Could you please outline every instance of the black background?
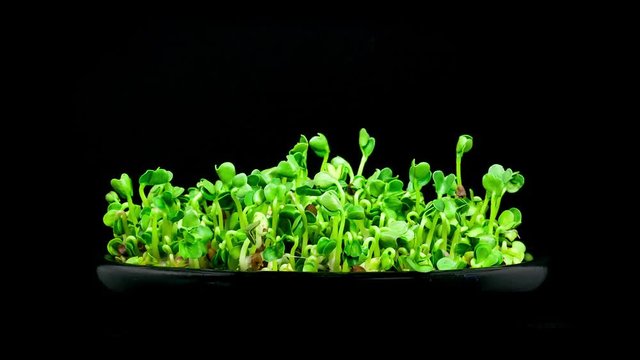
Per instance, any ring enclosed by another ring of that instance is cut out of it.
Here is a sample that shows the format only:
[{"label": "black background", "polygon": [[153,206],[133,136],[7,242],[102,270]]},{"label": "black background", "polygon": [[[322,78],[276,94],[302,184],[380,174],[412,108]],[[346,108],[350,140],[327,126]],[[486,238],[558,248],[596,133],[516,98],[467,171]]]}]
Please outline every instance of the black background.
[{"label": "black background", "polygon": [[511,325],[538,328],[575,326],[579,315],[573,306],[579,290],[571,265],[569,237],[580,236],[579,231],[566,229],[567,215],[557,209],[573,202],[575,188],[563,175],[582,167],[582,160],[573,158],[569,130],[561,123],[570,116],[565,35],[556,26],[518,17],[506,22],[462,21],[438,24],[419,17],[310,19],[276,22],[261,16],[231,20],[224,18],[164,16],[101,16],[74,19],[69,34],[73,88],[73,130],[79,148],[73,153],[88,176],[82,196],[82,266],[73,283],[82,304],[82,326],[90,326],[98,333],[121,334],[122,328],[113,325],[122,313],[108,308],[116,298],[100,285],[94,269],[101,262],[110,233],[102,222],[110,180],[127,171],[135,180],[144,170],[160,166],[174,172],[174,183],[187,188],[203,177],[215,180],[214,165],[229,160],[241,171],[270,167],[280,161],[302,133],[310,137],[320,131],[328,137],[333,155],[341,155],[357,166],[360,156],[357,142],[359,129],[365,126],[378,143],[364,173],[389,165],[405,181],[411,159],[430,162],[432,168],[454,173],[456,137],[464,133],[474,136],[474,148],[463,160],[464,184],[482,194],[481,177],[491,164],[498,163],[522,172],[527,180],[521,192],[505,197],[504,207],[517,206],[524,214],[521,236],[535,256],[551,258],[549,279],[538,292],[517,297],[519,311]]}]

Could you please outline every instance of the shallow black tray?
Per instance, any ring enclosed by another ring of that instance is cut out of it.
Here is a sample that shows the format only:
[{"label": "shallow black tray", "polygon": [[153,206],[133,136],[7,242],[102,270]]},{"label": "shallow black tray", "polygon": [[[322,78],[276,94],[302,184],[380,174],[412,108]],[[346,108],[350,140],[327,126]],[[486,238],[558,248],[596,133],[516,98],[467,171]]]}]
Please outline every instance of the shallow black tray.
[{"label": "shallow black tray", "polygon": [[489,292],[529,292],[539,287],[546,279],[548,270],[546,257],[523,264],[490,268],[443,271],[435,271],[428,273],[406,272],[334,273],[270,272],[242,272],[184,269],[165,268],[107,263],[97,266],[97,273],[100,280],[108,289],[118,292],[128,292],[142,289],[191,288],[219,289],[224,288],[242,289],[273,288],[319,289],[328,287],[349,289],[360,288],[370,289],[383,288],[423,288]]}]

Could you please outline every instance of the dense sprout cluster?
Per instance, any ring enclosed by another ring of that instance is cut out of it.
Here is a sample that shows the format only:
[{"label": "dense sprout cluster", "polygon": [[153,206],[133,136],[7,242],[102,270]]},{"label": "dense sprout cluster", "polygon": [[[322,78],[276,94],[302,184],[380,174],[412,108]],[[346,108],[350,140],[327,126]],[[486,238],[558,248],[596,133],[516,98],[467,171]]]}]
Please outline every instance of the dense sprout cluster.
[{"label": "dense sprout cluster", "polygon": [[[277,166],[263,170],[254,170],[249,174],[238,172],[232,163],[227,162],[215,167],[218,178],[215,182],[203,179],[188,189],[172,185],[172,172],[160,168],[146,171],[138,180],[139,203],[135,203],[133,182],[127,174],[110,181],[114,190],[105,195],[109,205],[102,221],[113,230],[114,237],[107,245],[110,260],[128,264],[244,271],[362,272],[383,271],[414,271],[423,272],[517,264],[531,259],[516,230],[522,219],[520,211],[515,208],[499,211],[504,194],[517,192],[524,184],[523,175],[498,165],[492,165],[481,180],[486,193],[483,198],[466,191],[462,183],[461,164],[463,154],[472,149],[473,139],[467,135],[460,136],[456,149],[456,174],[445,175],[441,170],[432,172],[429,163],[411,161],[406,185],[390,168],[377,169],[367,177],[363,176],[364,168],[375,147],[375,140],[363,128],[358,139],[362,157],[356,172],[346,160],[338,156],[330,158],[330,148],[326,136],[319,134],[308,140],[304,135]],[[310,153],[322,158],[320,170],[311,176],[306,163]],[[430,183],[436,195],[425,197],[423,190],[431,190]]]}]

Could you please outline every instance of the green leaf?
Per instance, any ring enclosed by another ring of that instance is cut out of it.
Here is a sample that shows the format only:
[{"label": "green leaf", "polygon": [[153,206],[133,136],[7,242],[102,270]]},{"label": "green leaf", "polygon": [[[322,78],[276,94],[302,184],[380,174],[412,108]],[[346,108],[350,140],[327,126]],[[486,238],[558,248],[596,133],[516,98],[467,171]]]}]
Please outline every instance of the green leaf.
[{"label": "green leaf", "polygon": [[113,227],[115,222],[119,217],[118,212],[119,214],[119,210],[109,210],[103,217],[103,222],[106,226]]},{"label": "green leaf", "polygon": [[111,185],[116,192],[124,199],[133,196],[133,190],[132,181],[128,174],[122,173],[120,179],[111,179]]},{"label": "green leaf", "polygon": [[499,226],[505,229],[509,229],[513,227],[515,223],[515,215],[509,210],[504,210],[498,219]]},{"label": "green leaf", "polygon": [[316,223],[317,219],[315,214],[312,212],[308,210],[305,210],[305,215],[309,224],[313,224]]},{"label": "green leaf", "polygon": [[390,181],[387,185],[387,192],[390,193],[395,193],[402,192],[403,190],[404,185],[402,181],[397,179],[395,179]]},{"label": "green leaf", "polygon": [[127,264],[138,265],[142,264],[142,259],[143,258],[135,256],[137,257],[132,257],[128,258],[125,262]]},{"label": "green leaf", "polygon": [[317,201],[330,212],[342,211],[342,205],[335,191],[329,190],[321,195]]},{"label": "green leaf", "polygon": [[318,196],[322,194],[322,191],[319,189],[314,189],[314,188],[310,186],[305,184],[296,188],[296,193],[297,195],[306,196]]},{"label": "green leaf", "polygon": [[[263,189],[258,189],[258,190],[254,192],[252,196],[252,200],[253,204],[260,205],[266,200]],[[249,205],[246,201],[245,199],[245,204]]]},{"label": "green leaf", "polygon": [[399,248],[398,243],[398,237],[394,236],[394,234],[390,233],[384,233],[380,238],[379,240],[381,248],[389,248],[394,249],[394,250]]},{"label": "green leaf", "polygon": [[451,194],[455,192],[455,175],[450,174],[445,177],[442,171],[438,170],[433,173],[434,185],[436,192],[440,197],[447,194]]},{"label": "green leaf", "polygon": [[280,201],[284,200],[286,192],[286,188],[284,185],[277,183],[270,183],[265,186],[264,191],[265,198],[268,203],[272,203],[276,198]]},{"label": "green leaf", "polygon": [[189,228],[194,227],[200,225],[200,220],[198,214],[194,209],[190,208],[188,208],[185,212],[184,216],[182,220],[182,225],[185,227]]},{"label": "green leaf", "polygon": [[490,248],[494,248],[496,245],[496,240],[493,235],[489,234],[484,234],[486,235],[481,235],[477,238],[478,242],[478,244],[483,244],[489,246]]},{"label": "green leaf", "polygon": [[198,189],[200,190],[206,200],[212,201],[213,199],[214,201],[217,196],[217,190],[214,185],[214,184],[209,181],[205,179],[201,179],[197,184]]},{"label": "green leaf", "polygon": [[485,231],[482,227],[478,226],[472,228],[465,233],[465,235],[469,237],[476,238],[485,233]]},{"label": "green leaf", "polygon": [[267,247],[263,253],[263,257],[265,261],[269,262],[274,261],[281,258],[284,254],[285,246],[283,242],[284,241],[279,241],[277,242],[271,246]]},{"label": "green leaf", "polygon": [[390,247],[396,249],[398,248],[398,243],[397,239],[404,235],[408,233],[408,224],[403,221],[398,221],[390,220],[387,226],[380,229],[381,234],[380,238],[380,242],[383,248]]},{"label": "green leaf", "polygon": [[505,170],[503,166],[498,164],[495,164],[489,167],[488,173],[501,180],[503,179],[503,176],[505,172]]},{"label": "green leaf", "polygon": [[168,191],[164,191],[160,196],[154,197],[153,201],[156,206],[166,212],[169,212],[175,203],[175,200],[172,193]]},{"label": "green leaf", "polygon": [[519,209],[512,207],[512,208],[508,210],[513,213],[514,217],[514,221],[516,224],[520,224],[522,221],[522,215]]},{"label": "green leaf", "polygon": [[120,199],[119,199],[118,195],[115,191],[111,191],[105,195],[105,199],[109,204],[115,203],[119,204]]},{"label": "green leaf", "polygon": [[483,262],[492,252],[492,247],[486,244],[478,244],[475,249],[475,257],[479,262]]},{"label": "green leaf", "polygon": [[294,220],[291,226],[291,230],[292,234],[301,237],[305,229],[304,228],[304,224],[302,220],[302,216],[298,215]]},{"label": "green leaf", "polygon": [[526,248],[525,244],[519,241],[513,241],[512,245],[512,249],[517,252],[520,253],[524,254],[526,252]]},{"label": "green leaf", "polygon": [[410,181],[413,185],[414,190],[419,189],[423,187],[428,184],[431,179],[432,175],[429,164],[425,162],[415,163],[415,159],[413,159],[410,169],[409,176]]},{"label": "green leaf", "polygon": [[366,186],[369,193],[372,197],[377,197],[382,194],[383,194],[385,190],[386,184],[381,180],[376,179],[376,180],[369,181]]},{"label": "green leaf", "polygon": [[286,204],[281,208],[280,213],[280,217],[283,218],[293,219],[300,215],[299,214],[298,210],[295,205],[291,204]]},{"label": "green leaf", "polygon": [[444,211],[444,213],[448,219],[454,219],[457,212],[457,208],[456,206],[455,199],[451,198],[444,198],[442,199],[441,199],[444,205],[443,213]]},{"label": "green leaf", "polygon": [[220,194],[218,198],[218,201],[222,209],[227,210],[235,210],[235,205],[230,192],[227,191]]},{"label": "green leaf", "polygon": [[375,138],[369,136],[369,135],[366,130],[367,129],[362,128],[360,131],[359,138],[359,145],[362,152],[365,157],[370,157],[375,147]]},{"label": "green leaf", "polygon": [[395,250],[391,248],[386,248],[383,252],[380,258],[380,267],[385,271],[390,269],[394,264]]},{"label": "green leaf", "polygon": [[126,227],[125,229],[126,224],[124,224],[122,218],[118,217],[114,222],[113,227],[113,231],[114,235],[123,235],[125,232]]},{"label": "green leaf", "polygon": [[502,253],[497,249],[493,249],[491,252],[482,262],[483,267],[487,267],[499,265],[502,261],[503,257],[502,258]]},{"label": "green leaf", "polygon": [[353,169],[352,168],[349,162],[343,158],[339,156],[335,156],[331,161],[331,163],[335,168],[339,168],[341,165],[345,170],[349,169]]},{"label": "green leaf", "polygon": [[348,207],[346,211],[347,217],[350,220],[361,220],[365,219],[365,214],[364,209],[362,206],[356,205],[352,205]]},{"label": "green leaf", "polygon": [[455,245],[454,254],[457,255],[462,256],[471,248],[470,244],[464,243],[459,243]]},{"label": "green leaf", "polygon": [[323,134],[319,133],[315,136],[314,136],[309,140],[309,144],[311,148],[318,157],[325,157],[328,152],[329,154],[329,147],[327,139]]},{"label": "green leaf", "polygon": [[507,239],[509,239],[509,241],[514,241],[517,237],[518,239],[518,231],[513,229],[509,230],[506,230],[504,234]]},{"label": "green leaf", "polygon": [[324,189],[335,185],[337,181],[337,179],[333,177],[329,174],[325,172],[321,171],[316,174],[313,181],[314,185],[319,188]]},{"label": "green leaf", "polygon": [[461,135],[458,140],[458,142],[456,148],[456,153],[460,155],[469,151],[470,151],[473,145],[473,138],[469,135]]},{"label": "green leaf", "polygon": [[290,219],[284,218],[278,222],[278,226],[279,232],[280,233],[284,235],[291,235],[292,233],[292,223]]},{"label": "green leaf", "polygon": [[445,207],[445,203],[444,203],[443,199],[436,199],[432,202],[435,209],[440,212],[443,212]]},{"label": "green leaf", "polygon": [[235,165],[230,162],[224,162],[219,166],[215,166],[215,170],[220,180],[225,184],[229,184],[232,180],[236,174]]},{"label": "green leaf", "polygon": [[352,184],[353,188],[357,190],[360,189],[364,188],[367,179],[360,175],[356,175],[353,180]]},{"label": "green leaf", "polygon": [[107,247],[108,252],[113,256],[119,256],[120,254],[118,251],[118,247],[123,244],[123,243],[122,239],[118,238],[114,238],[108,242]]},{"label": "green leaf", "polygon": [[235,191],[235,195],[239,200],[243,201],[246,195],[252,191],[251,185],[245,184],[244,185],[238,188],[237,189],[236,187],[237,191],[233,190]]},{"label": "green leaf", "polygon": [[318,266],[316,258],[313,256],[311,256],[306,259],[305,259],[302,272],[317,272],[318,270]]},{"label": "green leaf", "polygon": [[508,193],[514,193],[518,191],[524,184],[524,176],[519,173],[514,173],[506,184],[506,188]]},{"label": "green leaf", "polygon": [[174,186],[171,190],[172,194],[174,198],[177,198],[183,194],[185,190],[183,187]]},{"label": "green leaf", "polygon": [[325,257],[326,257],[336,248],[337,244],[336,240],[330,239],[326,237],[321,237],[323,238],[320,238],[317,244],[317,250],[319,254]]},{"label": "green leaf", "polygon": [[293,155],[297,153],[303,154],[307,152],[308,147],[308,143],[307,138],[302,135],[299,141],[289,152],[290,155]]},{"label": "green leaf", "polygon": [[344,249],[344,253],[352,257],[359,257],[362,252],[362,248],[360,243],[356,240],[350,240],[352,241],[347,241],[347,242]]},{"label": "green leaf", "polygon": [[443,257],[438,260],[436,265],[439,270],[450,270],[457,269],[458,267],[458,263],[452,259],[448,257]]},{"label": "green leaf", "polygon": [[167,183],[171,181],[173,176],[172,172],[162,169],[158,167],[156,170],[147,170],[139,179],[139,184],[146,185],[161,185]]},{"label": "green leaf", "polygon": [[257,173],[253,173],[247,177],[247,182],[250,186],[255,187],[262,186],[266,185],[266,182],[261,174]]},{"label": "green leaf", "polygon": [[126,253],[130,256],[135,256],[140,255],[140,252],[139,252],[137,247],[132,239],[136,239],[132,237],[130,237],[124,244],[126,249]]},{"label": "green leaf", "polygon": [[240,174],[236,174],[232,179],[232,184],[234,187],[239,188],[247,184],[247,175],[244,173],[238,173]]},{"label": "green leaf", "polygon": [[138,239],[142,241],[145,245],[151,245],[152,241],[152,236],[151,232],[142,232],[138,234]]},{"label": "green leaf", "polygon": [[381,170],[377,178],[385,182],[388,182],[396,177],[393,176],[393,172],[390,168],[386,167]]},{"label": "green leaf", "polygon": [[210,241],[213,239],[213,232],[208,226],[202,225],[197,226],[197,227],[189,229],[188,232],[194,239],[203,243]]},{"label": "green leaf", "polygon": [[504,185],[500,177],[493,174],[489,173],[483,176],[482,181],[484,187],[488,193],[495,194],[502,194],[502,189]]},{"label": "green leaf", "polygon": [[276,169],[275,173],[281,177],[290,178],[288,179],[293,179],[297,177],[300,170],[299,166],[293,155],[287,155],[287,161],[280,161]]},{"label": "green leaf", "polygon": [[245,206],[250,206],[254,204],[254,197],[255,191],[251,190],[247,191],[241,201],[243,202]]},{"label": "green leaf", "polygon": [[419,272],[423,272],[424,273],[433,271],[435,269],[430,265],[428,265],[424,264],[424,265],[416,263],[412,258],[406,257],[405,260],[412,270]]},{"label": "green leaf", "polygon": [[201,242],[197,242],[179,241],[179,253],[184,257],[191,259],[198,259],[206,253],[206,249]]}]

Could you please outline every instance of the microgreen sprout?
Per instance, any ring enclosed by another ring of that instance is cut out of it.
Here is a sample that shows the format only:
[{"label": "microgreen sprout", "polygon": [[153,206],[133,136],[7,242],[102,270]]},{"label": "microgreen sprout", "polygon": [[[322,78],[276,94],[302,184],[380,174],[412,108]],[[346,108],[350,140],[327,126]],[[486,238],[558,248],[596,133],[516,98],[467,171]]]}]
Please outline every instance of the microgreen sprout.
[{"label": "microgreen sprout", "polygon": [[[172,184],[173,172],[160,168],[145,171],[139,178],[137,200],[132,179],[126,174],[111,180],[111,189],[105,196],[108,206],[102,222],[112,230],[113,236],[107,244],[108,258],[120,263],[171,267],[183,267],[238,271],[366,272],[387,271],[412,271],[423,272],[520,264],[533,258],[520,238],[517,228],[522,222],[522,213],[516,208],[499,210],[504,194],[517,192],[524,184],[524,178],[520,173],[496,164],[483,176],[484,198],[475,195],[472,189],[467,193],[462,181],[462,156],[473,148],[473,137],[460,135],[456,148],[455,175],[432,169],[428,162],[410,161],[407,184],[388,167],[371,171],[365,176],[365,166],[375,147],[375,139],[361,128],[358,143],[362,155],[356,173],[347,160],[339,156],[331,158],[328,140],[321,132],[309,139],[303,135],[284,158],[271,168],[238,173],[234,164],[227,162],[214,166],[216,179],[202,179],[193,187],[186,189]],[[313,174],[308,167],[309,148],[321,159],[320,169]]]}]

